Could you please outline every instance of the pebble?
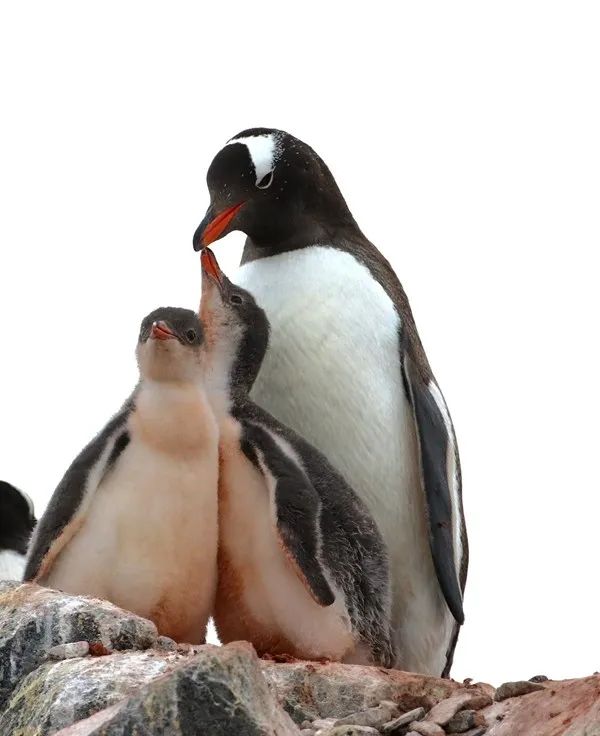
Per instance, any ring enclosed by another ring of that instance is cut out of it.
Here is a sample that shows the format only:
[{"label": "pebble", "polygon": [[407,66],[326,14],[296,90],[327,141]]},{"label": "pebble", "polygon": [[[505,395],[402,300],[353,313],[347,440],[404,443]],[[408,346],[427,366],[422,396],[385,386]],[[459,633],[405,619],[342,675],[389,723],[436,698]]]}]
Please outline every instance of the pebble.
[{"label": "pebble", "polygon": [[310,727],[317,730],[317,731],[325,729],[329,729],[333,727],[336,721],[336,718],[320,718],[313,721]]},{"label": "pebble", "polygon": [[543,675],[535,675],[529,679],[530,682],[537,683],[541,683],[546,682],[550,679],[547,676]]},{"label": "pebble", "polygon": [[324,729],[317,732],[316,736],[380,736],[380,732],[376,729],[371,727],[358,725],[340,725],[329,729]]},{"label": "pebble", "polygon": [[490,696],[466,692],[462,692],[452,696],[449,698],[440,702],[432,708],[427,716],[427,721],[431,721],[441,726],[445,726],[457,712],[467,707],[476,710],[491,704],[493,699]]},{"label": "pebble", "polygon": [[425,717],[425,708],[420,707],[406,713],[383,725],[381,731],[384,736],[396,736],[396,734],[402,734],[403,728],[414,721],[418,721]]},{"label": "pebble", "polygon": [[414,721],[409,725],[409,729],[421,736],[445,736],[445,730],[439,725],[430,721]]},{"label": "pebble", "polygon": [[462,710],[450,719],[445,729],[447,733],[458,733],[462,734],[476,727],[485,726],[485,719],[483,715],[473,710]]},{"label": "pebble", "polygon": [[543,685],[535,682],[527,681],[504,682],[496,691],[495,696],[495,701],[500,702],[506,699],[525,695],[537,691],[545,689]]},{"label": "pebble", "polygon": [[156,648],[162,651],[177,651],[178,646],[176,642],[171,638],[167,636],[162,635],[157,638],[155,645]]},{"label": "pebble", "polygon": [[309,728],[304,728],[300,730],[300,736],[315,736],[316,732],[313,729]]},{"label": "pebble", "polygon": [[461,735],[462,736],[484,736],[482,735],[486,733],[486,726],[480,726],[482,727],[477,727]]},{"label": "pebble", "polygon": [[87,656],[89,652],[89,643],[86,641],[78,641],[69,643],[61,644],[54,646],[48,650],[47,655],[49,659],[61,660]]},{"label": "pebble", "polygon": [[365,709],[336,720],[334,726],[345,725],[367,726],[379,729],[387,722],[399,715],[399,709],[397,705],[390,701],[382,701],[378,706]]}]

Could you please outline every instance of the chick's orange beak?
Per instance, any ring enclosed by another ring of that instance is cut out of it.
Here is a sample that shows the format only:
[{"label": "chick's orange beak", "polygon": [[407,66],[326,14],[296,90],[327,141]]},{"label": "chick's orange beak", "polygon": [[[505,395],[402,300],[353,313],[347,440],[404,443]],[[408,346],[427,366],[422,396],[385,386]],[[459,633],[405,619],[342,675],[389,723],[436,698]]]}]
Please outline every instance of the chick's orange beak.
[{"label": "chick's orange beak", "polygon": [[222,273],[213,252],[209,248],[205,247],[201,253],[201,264],[204,272],[208,275],[221,287],[222,281]]},{"label": "chick's orange beak", "polygon": [[[196,236],[199,236],[201,246],[205,246],[209,245],[218,239],[229,225],[239,210],[240,210],[244,203],[243,201],[222,211],[218,214],[203,227],[198,229],[202,232],[197,232]],[[194,245],[196,246],[196,237]]]},{"label": "chick's orange beak", "polygon": [[152,324],[151,332],[150,336],[154,339],[163,340],[173,339],[177,337],[176,336],[164,321],[157,321]]}]

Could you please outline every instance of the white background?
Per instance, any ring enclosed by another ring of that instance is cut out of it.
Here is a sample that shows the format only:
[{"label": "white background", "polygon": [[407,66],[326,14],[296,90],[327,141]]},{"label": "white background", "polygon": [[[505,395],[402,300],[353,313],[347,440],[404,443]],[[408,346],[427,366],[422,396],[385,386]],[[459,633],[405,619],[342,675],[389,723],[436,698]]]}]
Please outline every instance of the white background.
[{"label": "white background", "polygon": [[[330,165],[361,227],[393,264],[407,290],[426,349],[452,411],[461,451],[471,550],[465,624],[456,655],[454,675],[497,682],[543,673],[560,679],[600,670],[598,567],[599,492],[598,467],[599,304],[597,255],[600,242],[600,14],[596,2],[403,3],[392,17],[386,3],[293,3],[4,2],[0,14],[0,393],[0,476],[30,492],[40,514],[69,462],[118,407],[136,381],[134,350],[140,318],[158,305],[197,306],[200,288],[199,262],[190,241],[208,203],[203,177],[213,156],[230,136],[250,126],[282,127],[310,143]],[[225,270],[234,273],[243,237],[234,233],[215,248]]]}]

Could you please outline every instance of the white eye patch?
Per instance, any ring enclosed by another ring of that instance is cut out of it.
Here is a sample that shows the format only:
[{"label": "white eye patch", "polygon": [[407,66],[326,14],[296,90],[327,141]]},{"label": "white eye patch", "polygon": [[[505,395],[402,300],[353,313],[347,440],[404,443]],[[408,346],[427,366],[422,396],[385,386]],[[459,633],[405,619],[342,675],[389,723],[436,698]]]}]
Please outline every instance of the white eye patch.
[{"label": "white eye patch", "polygon": [[255,170],[256,180],[255,184],[258,188],[265,189],[269,187],[273,180],[273,172],[276,164],[281,152],[281,147],[278,138],[275,134],[270,133],[268,134],[238,138],[230,140],[226,145],[231,145],[240,143],[246,146]]}]

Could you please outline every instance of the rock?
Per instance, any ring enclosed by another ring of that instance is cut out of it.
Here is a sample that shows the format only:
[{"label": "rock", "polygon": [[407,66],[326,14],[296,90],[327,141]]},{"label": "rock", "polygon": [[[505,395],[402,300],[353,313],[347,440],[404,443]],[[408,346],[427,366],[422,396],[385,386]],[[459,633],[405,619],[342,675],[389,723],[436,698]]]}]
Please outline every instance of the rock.
[{"label": "rock", "polygon": [[46,659],[48,651],[54,646],[80,641],[99,641],[105,646],[119,650],[148,648],[157,640],[157,632],[154,624],[107,602],[85,597],[74,597],[35,585],[12,582],[0,582],[0,712],[16,684]]},{"label": "rock", "polygon": [[133,691],[158,676],[167,672],[177,664],[177,658],[166,659],[151,650],[146,652],[129,652],[108,657],[73,659],[56,662],[47,662],[25,677],[13,692],[0,716],[0,734],[27,733],[47,734],[68,726],[124,699]]},{"label": "rock", "polygon": [[441,726],[445,726],[457,712],[465,708],[476,710],[491,704],[492,700],[490,696],[486,694],[485,695],[468,690],[456,694],[449,698],[435,705],[427,715],[427,721],[435,723]]},{"label": "rock", "polygon": [[79,641],[70,643],[57,645],[49,649],[47,653],[48,659],[61,660],[87,656],[90,648],[88,641]]},{"label": "rock", "polygon": [[547,682],[549,679],[547,676],[543,675],[536,675],[528,679],[530,682],[539,683]]},{"label": "rock", "polygon": [[447,724],[445,728],[447,733],[464,733],[476,727],[484,726],[486,722],[484,717],[481,713],[474,710],[462,710],[453,716]]},{"label": "rock", "polygon": [[414,721],[408,726],[412,733],[416,733],[420,736],[445,736],[445,732],[443,728],[437,724],[431,721]]},{"label": "rock", "polygon": [[371,727],[358,725],[341,725],[330,729],[319,731],[318,730],[316,736],[379,736],[380,732],[376,729]]},{"label": "rock", "polygon": [[381,732],[385,736],[400,736],[406,729],[405,727],[414,721],[420,721],[425,715],[425,709],[421,707],[412,710],[383,725]]},{"label": "rock", "polygon": [[[323,664],[311,662],[284,663],[280,664],[268,661],[260,661],[264,674],[277,692],[279,701],[296,723],[319,718],[343,718],[349,714],[371,708],[386,700],[396,703],[401,713],[421,706],[427,710],[438,702],[463,689],[460,684],[451,680],[434,678],[395,670],[387,670],[383,668],[335,663]],[[483,692],[474,687],[468,690],[482,696]]]},{"label": "rock", "polygon": [[311,725],[312,728],[317,730],[317,731],[321,730],[330,729],[334,727],[336,722],[336,718],[318,718],[313,721]]},{"label": "rock", "polygon": [[546,687],[519,698],[496,702],[484,712],[488,726],[487,736],[514,736],[518,734],[537,736],[596,736],[600,722],[600,675],[559,682],[549,681]]},{"label": "rock", "polygon": [[186,658],[166,676],[158,678],[140,688],[124,701],[98,726],[81,733],[87,736],[129,736],[135,733],[157,736],[164,734],[171,736],[197,736],[204,733],[213,736],[229,736],[233,734],[259,736],[297,736],[298,729],[278,705],[261,674],[256,654],[249,644],[236,642],[225,647],[198,647],[199,651],[195,656]]},{"label": "rock", "polygon": [[504,682],[496,691],[495,696],[495,700],[499,702],[509,698],[518,697],[537,691],[544,689],[545,685],[530,681],[516,681],[512,682]]},{"label": "rock", "polygon": [[158,650],[162,651],[166,651],[173,652],[177,651],[178,647],[177,643],[171,638],[167,636],[162,635],[158,637],[155,646]]},{"label": "rock", "polygon": [[[485,683],[462,685],[456,682],[374,667],[298,661],[259,661],[250,645],[236,642],[225,647],[178,645],[165,638],[158,639],[154,625],[105,602],[16,583],[0,583],[0,735],[5,736],[191,736],[196,734],[254,736],[298,736],[299,732],[286,711],[302,726],[303,736],[372,736],[379,732],[385,736],[441,736],[442,730],[469,736],[600,736],[600,676],[561,682],[506,682],[497,692]],[[378,718],[387,712],[396,715],[383,723]]]},{"label": "rock", "polygon": [[367,726],[379,729],[384,723],[388,722],[399,714],[399,710],[395,703],[388,701],[384,701],[377,706],[353,713],[337,720],[334,725],[356,725]]}]

